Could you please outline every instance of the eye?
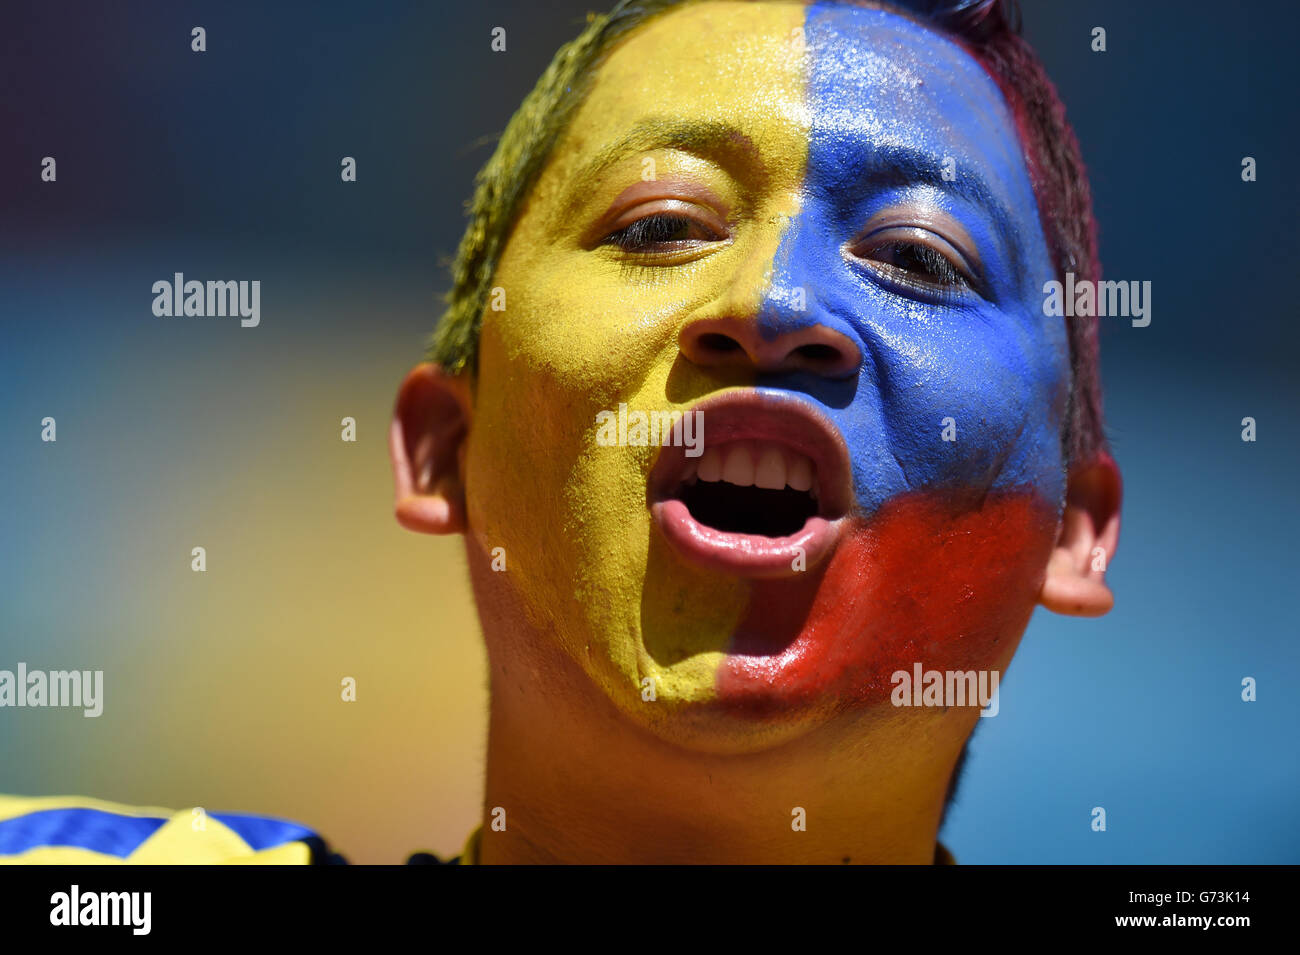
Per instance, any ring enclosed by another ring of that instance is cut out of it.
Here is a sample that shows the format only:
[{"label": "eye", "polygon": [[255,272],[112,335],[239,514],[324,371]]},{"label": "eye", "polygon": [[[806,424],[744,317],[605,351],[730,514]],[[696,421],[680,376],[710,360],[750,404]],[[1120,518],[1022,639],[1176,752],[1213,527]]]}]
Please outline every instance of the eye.
[{"label": "eye", "polygon": [[915,228],[890,228],[867,235],[847,248],[849,254],[864,262],[885,281],[920,293],[958,294],[965,290],[979,291],[980,281],[964,255],[942,237],[925,229]]},{"label": "eye", "polygon": [[671,252],[703,243],[720,241],[724,238],[713,229],[690,216],[679,212],[659,212],[644,216],[610,233],[600,243],[615,246],[626,252],[637,253]]},{"label": "eye", "polygon": [[894,240],[876,247],[868,256],[871,260],[905,272],[916,279],[947,287],[966,283],[958,270],[948,258],[928,246],[900,240]]}]

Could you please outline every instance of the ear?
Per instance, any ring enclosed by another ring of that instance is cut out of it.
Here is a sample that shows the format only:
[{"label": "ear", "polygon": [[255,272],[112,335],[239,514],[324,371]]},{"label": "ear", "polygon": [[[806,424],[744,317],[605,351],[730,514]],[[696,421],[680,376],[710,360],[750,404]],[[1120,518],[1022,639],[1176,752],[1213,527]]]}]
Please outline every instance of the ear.
[{"label": "ear", "polygon": [[1089,617],[1103,615],[1113,607],[1113,595],[1105,580],[1105,568],[1113,558],[1118,544],[1122,485],[1119,469],[1110,455],[1103,452],[1089,463],[1072,472],[1069,479],[1066,501],[1059,538],[1049,561],[1039,600],[1044,607],[1058,614]]},{"label": "ear", "polygon": [[395,482],[396,518],[401,525],[411,530],[435,534],[461,533],[466,529],[466,510],[462,466],[462,452],[469,429],[471,405],[468,384],[465,375],[449,375],[433,363],[421,363],[410,372],[399,389],[389,439],[389,447]]}]

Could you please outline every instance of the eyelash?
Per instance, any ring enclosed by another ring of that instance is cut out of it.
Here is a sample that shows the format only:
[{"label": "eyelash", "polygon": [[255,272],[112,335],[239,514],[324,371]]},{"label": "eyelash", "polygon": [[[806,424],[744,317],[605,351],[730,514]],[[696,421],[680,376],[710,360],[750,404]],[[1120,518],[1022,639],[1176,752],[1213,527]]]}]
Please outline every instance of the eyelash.
[{"label": "eyelash", "polygon": [[[970,282],[958,267],[946,256],[928,245],[902,240],[892,240],[876,246],[872,249],[870,261],[885,267],[907,273],[907,280],[944,288],[970,287]],[[918,271],[931,276],[938,281],[929,281],[917,277]],[[890,256],[889,262],[876,257],[886,250]],[[920,268],[909,267],[908,262]]]},{"label": "eyelash", "polygon": [[874,242],[860,241],[857,248],[849,247],[847,252],[874,272],[881,281],[901,294],[938,301],[956,301],[971,292],[984,297],[985,291],[981,281],[955,250],[949,255],[930,243],[897,236],[893,238],[885,237]]},{"label": "eyelash", "polygon": [[[649,253],[667,251],[664,246],[680,247],[679,242],[717,241],[721,238],[695,220],[687,216],[673,213],[658,213],[643,217],[605,237],[601,244],[613,245],[626,252],[637,253]],[[681,230],[695,228],[708,233],[708,238],[675,237]]]}]

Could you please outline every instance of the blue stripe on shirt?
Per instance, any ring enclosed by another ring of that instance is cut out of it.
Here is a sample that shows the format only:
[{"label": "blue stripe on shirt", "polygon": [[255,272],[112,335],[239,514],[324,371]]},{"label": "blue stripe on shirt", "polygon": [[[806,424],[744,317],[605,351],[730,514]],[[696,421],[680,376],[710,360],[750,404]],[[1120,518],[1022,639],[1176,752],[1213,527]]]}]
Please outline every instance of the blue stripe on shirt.
[{"label": "blue stripe on shirt", "polygon": [[36,848],[50,846],[74,847],[123,858],[129,855],[166,822],[164,818],[128,816],[96,809],[82,808],[61,808],[35,811],[15,818],[0,821],[0,855],[14,855]]}]

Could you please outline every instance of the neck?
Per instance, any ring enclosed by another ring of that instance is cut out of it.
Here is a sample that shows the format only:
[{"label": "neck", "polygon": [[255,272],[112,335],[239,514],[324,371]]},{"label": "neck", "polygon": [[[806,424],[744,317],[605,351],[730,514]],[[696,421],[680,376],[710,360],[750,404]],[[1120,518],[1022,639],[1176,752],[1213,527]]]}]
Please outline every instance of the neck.
[{"label": "neck", "polygon": [[[901,719],[896,713],[841,717],[778,747],[741,755],[720,755],[687,749],[662,740],[624,716],[565,654],[537,649],[553,646],[554,636],[532,631],[515,615],[510,635],[488,632],[491,702],[484,824],[480,858],[482,863],[823,863],[931,863],[949,779],[975,716],[931,711]],[[916,725],[917,718],[934,721],[928,728]]]}]

